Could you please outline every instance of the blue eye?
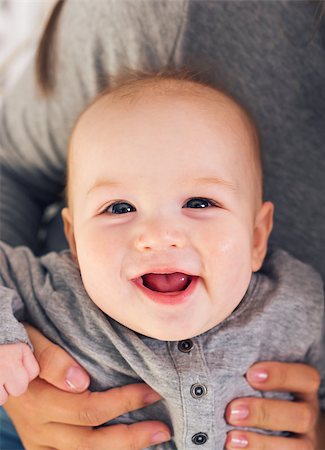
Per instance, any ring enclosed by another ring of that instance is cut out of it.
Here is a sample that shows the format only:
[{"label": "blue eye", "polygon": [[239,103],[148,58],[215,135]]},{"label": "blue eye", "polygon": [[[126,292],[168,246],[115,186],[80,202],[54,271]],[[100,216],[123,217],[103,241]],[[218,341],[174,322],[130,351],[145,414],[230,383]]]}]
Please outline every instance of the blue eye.
[{"label": "blue eye", "polygon": [[123,214],[130,213],[136,211],[135,207],[131,204],[127,202],[121,201],[117,202],[116,202],[108,206],[104,211],[105,213],[116,214]]},{"label": "blue eye", "polygon": [[192,198],[187,201],[183,207],[184,208],[202,208],[200,209],[206,208],[218,206],[217,205],[213,200],[205,198],[198,197],[196,198]]}]

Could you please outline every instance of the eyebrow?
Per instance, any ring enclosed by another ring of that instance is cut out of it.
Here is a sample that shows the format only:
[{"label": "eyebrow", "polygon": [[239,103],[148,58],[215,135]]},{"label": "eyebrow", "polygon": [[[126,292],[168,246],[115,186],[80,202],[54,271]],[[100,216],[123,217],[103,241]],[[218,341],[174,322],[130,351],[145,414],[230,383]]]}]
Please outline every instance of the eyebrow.
[{"label": "eyebrow", "polygon": [[106,179],[104,180],[97,180],[95,184],[92,186],[91,186],[86,195],[89,195],[93,190],[104,187],[113,187],[118,186],[122,183],[115,181]]},{"label": "eyebrow", "polygon": [[237,188],[236,184],[227,180],[217,177],[199,177],[201,178],[196,178],[195,177],[194,182],[201,184],[214,184],[221,185],[231,190],[235,191],[238,189]]},{"label": "eyebrow", "polygon": [[[200,177],[193,179],[194,183],[201,184],[214,184],[223,186],[229,189],[230,190],[235,191],[237,190],[237,186],[233,183],[227,180],[217,177]],[[106,179],[104,180],[99,180],[87,191],[87,195],[89,195],[93,190],[104,187],[115,187],[121,185],[121,183],[120,182]]]}]

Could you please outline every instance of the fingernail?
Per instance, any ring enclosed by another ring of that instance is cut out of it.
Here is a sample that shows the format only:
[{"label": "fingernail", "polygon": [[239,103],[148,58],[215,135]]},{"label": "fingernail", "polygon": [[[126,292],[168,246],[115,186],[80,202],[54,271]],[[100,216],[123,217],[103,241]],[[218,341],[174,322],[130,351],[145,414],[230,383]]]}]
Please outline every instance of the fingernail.
[{"label": "fingernail", "polygon": [[152,436],[151,441],[152,444],[157,444],[168,441],[170,440],[170,436],[167,432],[163,431],[159,431]]},{"label": "fingernail", "polygon": [[146,395],[145,395],[144,399],[144,403],[147,405],[154,403],[160,400],[161,400],[161,396],[156,392],[152,390]]},{"label": "fingernail", "polygon": [[244,405],[236,405],[235,407],[231,408],[231,420],[237,421],[238,420],[246,419],[249,415],[249,409]]},{"label": "fingernail", "polygon": [[89,379],[88,377],[82,369],[78,367],[70,367],[67,372],[66,375],[65,382],[70,390],[77,391],[81,391],[87,388],[89,383]]},{"label": "fingernail", "polygon": [[254,369],[256,370],[252,370],[247,373],[247,377],[249,381],[258,382],[258,383],[265,382],[268,378],[269,375],[267,371],[263,369],[257,369],[259,370]]},{"label": "fingernail", "polygon": [[237,435],[235,436],[231,436],[231,446],[234,448],[245,448],[248,446],[248,442],[247,438],[243,435]]}]

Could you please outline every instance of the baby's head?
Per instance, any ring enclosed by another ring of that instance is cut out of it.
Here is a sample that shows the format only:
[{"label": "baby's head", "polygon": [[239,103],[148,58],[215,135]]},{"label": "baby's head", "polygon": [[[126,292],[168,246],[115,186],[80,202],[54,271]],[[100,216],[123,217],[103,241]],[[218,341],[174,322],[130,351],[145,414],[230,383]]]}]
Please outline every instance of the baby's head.
[{"label": "baby's head", "polygon": [[209,330],[230,315],[240,302],[248,287],[252,273],[261,267],[267,250],[267,241],[272,228],[273,204],[262,201],[262,174],[258,132],[248,113],[230,96],[218,90],[195,81],[171,77],[154,76],[128,82],[99,96],[79,117],[70,139],[68,163],[68,206],[63,212],[66,233],[72,253],[78,263],[83,281],[88,294],[97,306],[114,319],[137,332],[157,339],[174,340],[189,338]]}]

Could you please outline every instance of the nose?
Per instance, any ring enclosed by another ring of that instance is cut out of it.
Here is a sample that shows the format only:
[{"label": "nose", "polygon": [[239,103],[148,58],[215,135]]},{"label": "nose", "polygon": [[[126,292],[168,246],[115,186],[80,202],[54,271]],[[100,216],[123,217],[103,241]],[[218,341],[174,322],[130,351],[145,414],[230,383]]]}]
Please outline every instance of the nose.
[{"label": "nose", "polygon": [[186,233],[179,224],[171,220],[165,220],[159,219],[143,222],[139,227],[135,240],[135,246],[138,251],[162,251],[173,248],[184,248],[187,242]]}]

